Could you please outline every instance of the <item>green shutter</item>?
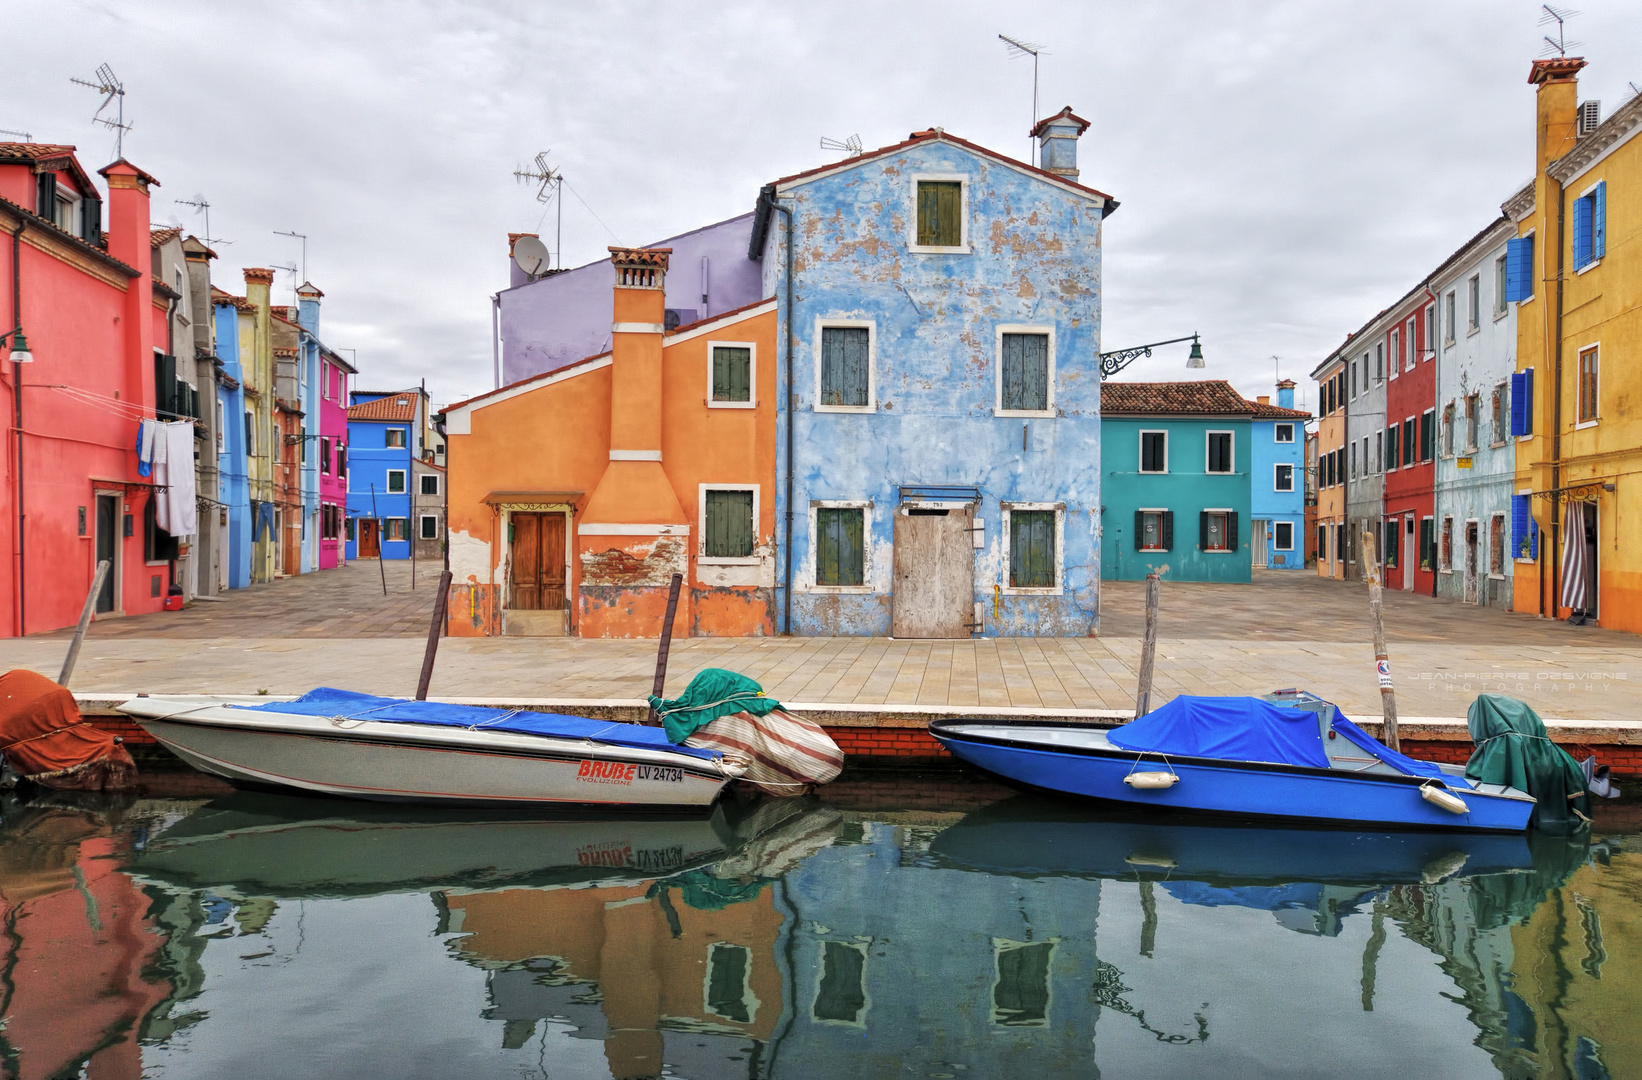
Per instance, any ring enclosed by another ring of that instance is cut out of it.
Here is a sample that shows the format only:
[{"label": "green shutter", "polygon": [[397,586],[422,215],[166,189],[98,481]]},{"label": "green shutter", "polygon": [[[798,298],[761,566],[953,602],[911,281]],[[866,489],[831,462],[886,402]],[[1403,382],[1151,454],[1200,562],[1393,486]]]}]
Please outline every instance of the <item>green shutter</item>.
[{"label": "green shutter", "polygon": [[1144,537],[1145,529],[1145,511],[1136,510],[1134,524],[1134,545],[1137,552],[1145,549]]},{"label": "green shutter", "polygon": [[821,379],[821,406],[865,407],[869,402],[869,330],[864,327],[824,327],[822,333]]},{"label": "green shutter", "polygon": [[1017,588],[1046,588],[1054,586],[1055,553],[1054,512],[1014,510],[1010,514],[1010,536],[1011,552],[1010,585]]},{"label": "green shutter", "polygon": [[1048,409],[1048,337],[1044,334],[1018,334],[1004,333],[1002,337],[1002,406],[1003,410],[1042,411]]},{"label": "green shutter", "polygon": [[704,526],[705,547],[704,554],[708,557],[731,558],[743,558],[752,556],[754,546],[753,507],[753,492],[749,490],[736,491],[707,491],[706,496],[706,520]]},{"label": "green shutter", "polygon": [[917,186],[917,242],[919,246],[958,247],[962,242],[961,214],[962,208],[962,184],[954,181],[920,181]]},{"label": "green shutter", "polygon": [[862,509],[842,508],[821,508],[817,510],[816,565],[816,584],[827,586],[859,586],[864,584],[864,513]]},{"label": "green shutter", "polygon": [[713,351],[713,369],[712,400],[723,402],[750,402],[751,362],[751,349],[735,347],[715,347]]},{"label": "green shutter", "polygon": [[813,1008],[816,1019],[853,1023],[858,1022],[866,1006],[864,986],[865,949],[848,943],[828,940],[822,943],[822,973]]}]

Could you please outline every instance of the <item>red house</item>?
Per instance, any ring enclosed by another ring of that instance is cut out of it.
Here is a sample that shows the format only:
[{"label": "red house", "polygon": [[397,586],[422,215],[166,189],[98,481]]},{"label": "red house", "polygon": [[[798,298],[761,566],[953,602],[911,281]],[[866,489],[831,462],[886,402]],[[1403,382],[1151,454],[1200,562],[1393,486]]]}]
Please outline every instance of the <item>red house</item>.
[{"label": "red house", "polygon": [[1436,535],[1434,496],[1436,441],[1436,297],[1423,289],[1406,298],[1385,334],[1384,343],[1388,360],[1384,438],[1385,499],[1382,553],[1385,563],[1385,586],[1435,595]]},{"label": "red house", "polygon": [[[140,418],[154,416],[155,345],[163,346],[170,290],[151,276],[149,188],[158,181],[122,159],[99,171],[107,181],[107,231],[100,191],[78,163],[72,146],[0,142],[0,290],[0,404],[7,433],[0,454],[0,543],[6,562],[0,593],[0,637],[53,630],[76,623],[100,558],[114,564],[96,606],[105,615],[158,611],[170,584],[169,536],[157,547],[145,515],[154,489],[139,473],[135,449]],[[18,331],[25,337],[32,362],[12,363]]]}]

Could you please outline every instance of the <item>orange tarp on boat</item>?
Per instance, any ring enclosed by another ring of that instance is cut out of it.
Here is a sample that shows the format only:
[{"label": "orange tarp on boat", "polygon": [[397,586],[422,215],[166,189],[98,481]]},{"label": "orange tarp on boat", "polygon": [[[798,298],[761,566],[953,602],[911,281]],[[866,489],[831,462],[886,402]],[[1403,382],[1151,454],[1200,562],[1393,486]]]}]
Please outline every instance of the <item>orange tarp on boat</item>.
[{"label": "orange tarp on boat", "polygon": [[88,790],[115,790],[131,786],[135,779],[135,765],[127,750],[110,735],[90,725],[81,716],[71,693],[37,672],[19,669],[0,675],[0,752],[15,773],[49,787]]}]

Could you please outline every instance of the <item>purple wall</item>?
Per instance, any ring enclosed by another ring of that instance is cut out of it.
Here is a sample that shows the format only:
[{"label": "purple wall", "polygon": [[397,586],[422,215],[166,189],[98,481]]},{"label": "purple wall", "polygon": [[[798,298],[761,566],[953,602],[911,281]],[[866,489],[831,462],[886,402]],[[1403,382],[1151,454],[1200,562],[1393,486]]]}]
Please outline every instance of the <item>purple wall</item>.
[{"label": "purple wall", "polygon": [[[609,349],[613,307],[613,274],[608,259],[506,289],[499,294],[504,384],[549,372]],[[747,257],[753,217],[750,213],[648,245],[673,248],[666,284],[666,307],[680,310],[684,323],[727,311],[761,300],[761,264]],[[708,259],[707,304],[702,303],[702,258]],[[513,265],[515,282],[524,275]]]}]

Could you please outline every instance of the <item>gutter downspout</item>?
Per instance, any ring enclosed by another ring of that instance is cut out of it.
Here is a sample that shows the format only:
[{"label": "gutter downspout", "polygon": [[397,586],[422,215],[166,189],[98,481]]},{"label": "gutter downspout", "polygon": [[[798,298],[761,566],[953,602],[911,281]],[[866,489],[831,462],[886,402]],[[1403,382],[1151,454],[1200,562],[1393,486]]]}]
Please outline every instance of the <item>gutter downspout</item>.
[{"label": "gutter downspout", "polygon": [[499,339],[499,293],[492,295],[493,350],[494,389],[500,389],[502,384]]},{"label": "gutter downspout", "polygon": [[[26,625],[26,592],[25,515],[23,473],[23,409],[21,393],[22,363],[13,363],[13,390],[16,428],[15,473],[17,516],[16,534],[17,566],[17,637],[24,637]],[[20,215],[12,237],[13,322],[15,334],[21,331],[20,288],[20,253],[21,237],[27,225]]]},{"label": "gutter downspout", "polygon": [[1561,486],[1561,417],[1563,385],[1563,320],[1564,296],[1565,188],[1557,181],[1558,207],[1557,212],[1556,299],[1554,330],[1554,374],[1551,497],[1551,536],[1552,548],[1550,616],[1553,620],[1558,617],[1562,587],[1558,496]]},{"label": "gutter downspout", "polygon": [[785,372],[787,387],[784,404],[787,415],[786,436],[786,457],[784,483],[786,509],[785,513],[783,555],[783,601],[782,634],[791,635],[792,587],[792,546],[794,506],[795,448],[794,432],[796,393],[794,380],[793,275],[793,211],[777,201],[773,187],[765,196],[766,205],[786,218],[784,262],[786,303]]},{"label": "gutter downspout", "polygon": [[[1437,426],[1440,414],[1433,409],[1432,510],[1433,546],[1437,550],[1433,552],[1431,596],[1435,599],[1438,595],[1440,536],[1437,531],[1439,519],[1436,504],[1437,478],[1441,433]],[[1440,338],[1431,318],[1426,318],[1426,337],[1433,342],[1433,401],[1440,405],[1440,371],[1441,359]],[[1436,319],[1440,319],[1440,299],[1433,293],[1429,278],[1424,284],[1426,297]],[[1462,603],[1464,593],[1462,588]]]}]

